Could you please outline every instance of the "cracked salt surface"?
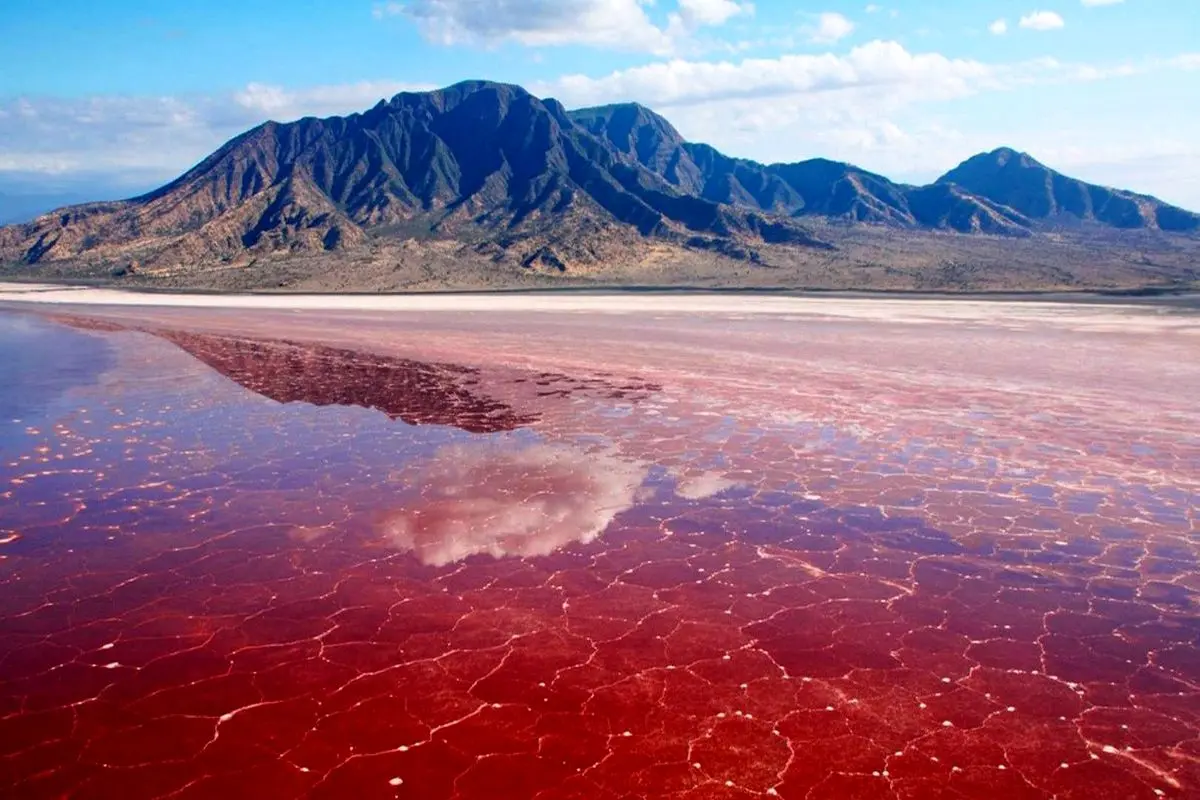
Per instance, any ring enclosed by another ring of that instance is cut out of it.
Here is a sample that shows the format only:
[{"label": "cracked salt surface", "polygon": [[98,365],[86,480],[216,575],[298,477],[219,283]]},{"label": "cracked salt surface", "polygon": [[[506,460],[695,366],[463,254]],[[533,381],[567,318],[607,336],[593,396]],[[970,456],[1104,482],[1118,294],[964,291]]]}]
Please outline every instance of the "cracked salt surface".
[{"label": "cracked salt surface", "polygon": [[1184,327],[1109,323],[1027,325],[1015,341],[999,310],[967,327],[846,319],[637,322],[549,314],[537,319],[309,317],[302,322],[177,310],[93,310],[72,329],[23,319],[27,337],[51,337],[59,348],[107,347],[108,366],[81,370],[0,431],[0,651],[1,795],[214,796],[475,798],[644,796],[913,797],[1185,797],[1200,794],[1196,681],[1197,493],[1200,489],[1200,374]]}]

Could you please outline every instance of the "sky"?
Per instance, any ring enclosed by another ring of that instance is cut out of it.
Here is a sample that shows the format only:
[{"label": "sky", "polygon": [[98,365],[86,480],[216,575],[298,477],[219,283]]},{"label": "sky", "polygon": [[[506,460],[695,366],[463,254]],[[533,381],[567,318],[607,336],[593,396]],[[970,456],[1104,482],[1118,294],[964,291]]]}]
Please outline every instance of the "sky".
[{"label": "sky", "polygon": [[1006,145],[1023,150],[1056,169],[1090,181],[1145,192],[1200,211],[1200,0],[717,0],[211,0],[202,4],[151,0],[3,0],[0,4],[0,194],[85,192],[114,197],[155,186],[182,172],[231,137],[261,122],[361,111],[400,91],[430,89],[475,77],[519,84],[540,96],[557,98],[569,107],[638,101],[666,116],[688,140],[706,142],[729,154],[769,162],[821,157],[843,160],[906,182],[928,182],[973,154]]}]

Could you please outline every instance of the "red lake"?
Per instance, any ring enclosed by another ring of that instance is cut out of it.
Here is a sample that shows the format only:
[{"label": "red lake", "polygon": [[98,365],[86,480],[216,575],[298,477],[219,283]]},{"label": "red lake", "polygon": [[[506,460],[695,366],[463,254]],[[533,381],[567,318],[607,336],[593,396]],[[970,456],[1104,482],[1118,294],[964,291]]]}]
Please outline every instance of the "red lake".
[{"label": "red lake", "polygon": [[684,299],[649,295],[495,308],[250,308],[9,304],[0,314],[0,795],[24,798],[681,798],[1060,798],[1200,798],[1200,316],[1152,307],[927,301]]}]

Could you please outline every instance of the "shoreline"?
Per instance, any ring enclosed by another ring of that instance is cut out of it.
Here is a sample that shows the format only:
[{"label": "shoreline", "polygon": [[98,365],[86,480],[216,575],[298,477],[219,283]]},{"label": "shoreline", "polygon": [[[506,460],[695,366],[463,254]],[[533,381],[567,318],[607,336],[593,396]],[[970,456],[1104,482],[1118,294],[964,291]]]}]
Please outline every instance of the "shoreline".
[{"label": "shoreline", "polygon": [[1200,336],[1200,296],[1194,296],[1184,305],[1125,302],[1112,298],[1095,302],[1065,302],[1033,297],[1011,302],[1000,298],[797,295],[750,293],[614,291],[552,292],[365,294],[242,294],[142,293],[119,290],[27,284],[19,287],[0,283],[0,310],[16,313],[65,313],[108,318],[164,318],[180,321],[229,312],[253,312],[238,316],[286,328],[300,321],[353,326],[370,319],[476,318],[483,328],[520,329],[525,318],[634,320],[671,327],[681,320],[705,320],[723,324],[737,320],[757,320],[786,327],[823,322],[915,325],[998,326],[1016,331],[1033,326],[1127,334],[1170,331],[1189,336]]},{"label": "shoreline", "polygon": [[[484,289],[453,289],[407,292],[298,292],[259,290],[227,292],[213,290],[142,287],[117,287],[105,282],[77,282],[67,283],[0,280],[0,302],[112,304],[116,305],[275,308],[291,307],[370,310],[389,305],[389,301],[457,298],[482,299],[571,297],[584,299],[650,297],[749,299],[772,299],[1025,304],[1038,305],[1164,307],[1172,309],[1200,311],[1200,290],[1193,287],[1114,290],[1082,290],[939,292],[908,290],[867,290],[801,289],[781,287],[712,287],[640,285],[611,286],[572,286]],[[46,294],[74,294],[75,300],[44,298]],[[86,292],[104,296],[105,300],[82,295]],[[349,302],[314,303],[322,299],[328,301],[344,300]],[[208,302],[217,298],[232,302]],[[276,301],[259,305],[262,300]]]}]

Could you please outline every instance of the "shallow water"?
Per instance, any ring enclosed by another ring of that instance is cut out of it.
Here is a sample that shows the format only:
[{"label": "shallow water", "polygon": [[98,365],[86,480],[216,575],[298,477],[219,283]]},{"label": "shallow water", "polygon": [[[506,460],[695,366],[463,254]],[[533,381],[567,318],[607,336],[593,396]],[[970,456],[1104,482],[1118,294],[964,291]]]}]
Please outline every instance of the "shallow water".
[{"label": "shallow water", "polygon": [[627,319],[306,318],[287,324],[262,314],[90,312],[56,320],[0,311],[0,356],[10,365],[0,394],[0,794],[24,797],[898,797],[1182,797],[1200,794],[1200,636],[1196,489],[1200,486],[1198,370],[1182,359],[1195,340],[1044,328],[1023,318],[1017,327],[884,328],[870,323],[715,317],[635,323]]}]

